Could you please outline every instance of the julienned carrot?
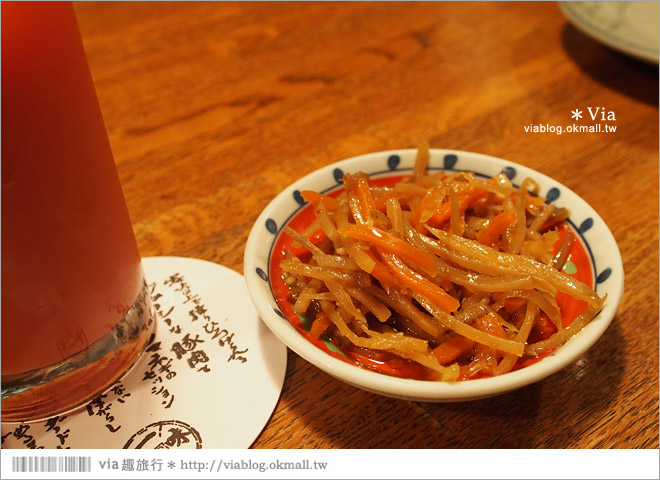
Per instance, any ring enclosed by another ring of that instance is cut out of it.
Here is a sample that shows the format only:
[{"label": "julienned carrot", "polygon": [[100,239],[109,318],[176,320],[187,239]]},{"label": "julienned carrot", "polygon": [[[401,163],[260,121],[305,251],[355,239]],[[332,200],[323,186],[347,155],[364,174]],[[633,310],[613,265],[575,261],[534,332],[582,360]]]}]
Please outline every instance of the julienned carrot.
[{"label": "julienned carrot", "polygon": [[417,226],[426,221],[433,215],[442,203],[443,197],[437,190],[431,189],[420,199],[411,211],[408,220],[413,226]]},{"label": "julienned carrot", "polygon": [[527,299],[520,297],[511,297],[504,300],[503,304],[504,308],[508,313],[512,313],[517,311],[524,307],[527,303]]},{"label": "julienned carrot", "polygon": [[548,338],[558,331],[557,327],[554,324],[548,317],[545,313],[541,312],[536,322],[531,331],[529,339],[529,343],[535,343],[544,340]]},{"label": "julienned carrot", "polygon": [[516,221],[516,216],[514,212],[508,210],[504,210],[489,221],[486,227],[476,233],[476,238],[482,245],[493,246],[501,234],[512,224]]},{"label": "julienned carrot", "polygon": [[381,284],[384,287],[394,287],[398,286],[398,283],[388,268],[376,258],[376,256],[370,251],[368,250],[364,252],[371,257],[374,262],[373,268],[371,272],[367,272],[374,276]]},{"label": "julienned carrot", "polygon": [[391,198],[397,198],[394,191],[389,191],[374,197],[374,203],[375,209],[381,212],[386,213],[386,202]]},{"label": "julienned carrot", "polygon": [[301,192],[302,198],[311,204],[314,208],[318,208],[318,204],[322,202],[326,209],[331,212],[336,212],[339,208],[339,202],[334,198],[327,195],[323,194],[310,190],[305,190]]},{"label": "julienned carrot", "polygon": [[330,325],[332,323],[329,317],[323,314],[318,314],[313,322],[308,335],[314,339],[318,339],[325,331]]},{"label": "julienned carrot", "polygon": [[[291,254],[297,257],[300,257],[308,253],[308,249],[301,245],[296,242],[293,242],[290,247],[289,250]],[[322,229],[319,229],[309,237],[310,242],[317,246],[327,237],[325,233]]]},{"label": "julienned carrot", "polygon": [[371,216],[372,211],[377,210],[376,204],[370,189],[369,176],[362,172],[357,172],[359,173],[344,176],[344,184],[349,192],[357,202],[359,211],[361,218],[356,220],[366,223]]},{"label": "julienned carrot", "polygon": [[494,336],[500,338],[507,338],[506,333],[499,320],[494,314],[489,312],[487,314],[477,318],[474,323],[474,327],[483,332]]},{"label": "julienned carrot", "polygon": [[[488,191],[482,188],[473,188],[465,193],[458,194],[459,209],[462,214],[470,205],[486,195]],[[446,202],[439,206],[439,207],[434,215],[429,218],[428,223],[433,226],[439,226],[444,222],[450,219],[451,215],[451,206],[450,202]]]},{"label": "julienned carrot", "polygon": [[377,210],[381,212],[386,213],[386,202],[392,198],[399,199],[404,195],[400,192],[395,191],[397,190],[391,190],[374,197],[374,203]]},{"label": "julienned carrot", "polygon": [[408,243],[404,240],[390,233],[378,228],[360,224],[353,224],[339,230],[340,234],[354,239],[363,241],[413,262],[426,270],[431,271],[435,269],[436,265],[435,261],[431,255],[424,251]]},{"label": "julienned carrot", "polygon": [[387,266],[395,277],[401,284],[417,293],[426,297],[443,310],[448,313],[456,311],[459,307],[460,303],[443,289],[421,275],[411,269],[399,258],[395,255],[386,251],[380,247],[376,247],[376,249]]},{"label": "julienned carrot", "polygon": [[474,341],[460,335],[456,335],[447,340],[432,351],[438,360],[440,364],[445,365],[455,360],[470,350],[474,345]]}]

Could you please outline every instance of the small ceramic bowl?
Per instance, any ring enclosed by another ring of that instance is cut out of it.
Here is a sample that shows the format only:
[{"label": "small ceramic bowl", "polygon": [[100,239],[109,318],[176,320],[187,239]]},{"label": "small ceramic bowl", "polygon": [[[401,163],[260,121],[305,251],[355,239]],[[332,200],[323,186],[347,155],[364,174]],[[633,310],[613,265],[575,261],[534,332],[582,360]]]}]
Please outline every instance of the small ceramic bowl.
[{"label": "small ceramic bowl", "polygon": [[417,150],[406,149],[366,154],[344,160],[322,168],[298,180],[279,194],[258,217],[247,241],[244,259],[244,274],[250,296],[262,319],[281,341],[303,358],[334,377],[365,390],[397,398],[431,402],[446,402],[470,400],[496,395],[525,386],[543,379],[575,361],[595,343],[611,323],[623,293],[624,274],[620,253],[612,234],[596,211],[571,190],[547,176],[519,164],[489,156],[461,151],[432,149],[428,171],[471,171],[481,177],[491,177],[504,172],[516,186],[529,176],[540,185],[540,194],[560,207],[566,207],[571,211],[568,223],[576,235],[582,261],[576,261],[579,272],[571,272],[592,286],[600,296],[608,295],[600,313],[583,329],[552,354],[526,367],[495,377],[453,382],[427,381],[395,376],[369,368],[347,356],[341,349],[327,341],[312,341],[305,334],[309,326],[296,317],[290,319],[282,312],[291,309],[277,302],[275,292],[282,287],[277,271],[276,249],[283,227],[311,213],[311,208],[299,194],[304,190],[327,192],[342,188],[341,179],[344,173],[366,172],[374,179],[411,174]]}]

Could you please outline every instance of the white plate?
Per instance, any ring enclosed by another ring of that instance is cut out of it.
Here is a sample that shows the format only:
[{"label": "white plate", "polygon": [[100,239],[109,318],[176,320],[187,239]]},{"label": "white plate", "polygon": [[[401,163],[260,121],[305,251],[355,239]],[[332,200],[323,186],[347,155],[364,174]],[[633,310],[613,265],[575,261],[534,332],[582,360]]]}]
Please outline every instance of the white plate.
[{"label": "white plate", "polygon": [[566,1],[560,2],[560,8],[569,21],[585,33],[599,41],[617,50],[640,59],[654,63],[658,63],[659,57],[659,13],[658,2],[648,1]]},{"label": "white plate", "polygon": [[553,354],[527,367],[496,377],[457,382],[437,382],[398,378],[362,368],[334,357],[312,344],[282,315],[271,289],[269,264],[272,249],[284,225],[304,207],[300,191],[308,189],[324,192],[340,186],[339,179],[346,173],[362,171],[374,177],[411,173],[417,150],[408,149],[365,154],[326,166],[298,180],[279,194],[264,210],[257,219],[247,241],[244,259],[244,274],[250,295],[261,317],[271,330],[290,348],[311,363],[328,373],[348,383],[373,392],[394,397],[421,401],[444,402],[476,399],[506,392],[540,380],[573,362],[586,352],[606,330],[615,313],[623,292],[624,273],[620,254],[613,236],[599,215],[584,201],[567,187],[540,173],[516,163],[476,153],[431,149],[430,170],[468,170],[489,178],[504,171],[515,184],[531,176],[540,186],[542,195],[554,200],[558,207],[568,207],[571,213],[570,220],[590,255],[597,293],[608,296],[602,310],[595,319]]}]

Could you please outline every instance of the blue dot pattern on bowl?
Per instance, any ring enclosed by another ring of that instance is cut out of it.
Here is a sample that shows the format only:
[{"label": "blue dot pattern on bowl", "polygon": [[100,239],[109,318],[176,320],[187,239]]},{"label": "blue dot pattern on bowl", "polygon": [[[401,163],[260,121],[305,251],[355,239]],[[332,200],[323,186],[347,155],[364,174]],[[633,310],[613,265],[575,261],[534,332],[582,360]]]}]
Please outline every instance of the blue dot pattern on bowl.
[{"label": "blue dot pattern on bowl", "polygon": [[272,219],[267,219],[265,223],[266,228],[270,233],[275,234],[277,231],[277,226],[276,222]]},{"label": "blue dot pattern on bowl", "polygon": [[336,182],[342,183],[342,179],[344,175],[344,173],[341,169],[337,168],[335,168],[333,172],[333,176]]},{"label": "blue dot pattern on bowl", "polygon": [[508,166],[508,167],[503,168],[502,172],[509,180],[513,180],[516,177],[517,173],[516,169],[512,167]]},{"label": "blue dot pattern on bowl", "polygon": [[392,170],[396,170],[399,164],[401,159],[399,155],[390,155],[387,160],[387,164],[389,169]]},{"label": "blue dot pattern on bowl", "polygon": [[594,223],[592,218],[588,218],[582,222],[579,227],[579,232],[583,234],[584,233],[593,227]]},{"label": "blue dot pattern on bowl", "polygon": [[612,269],[608,267],[604,270],[597,276],[596,283],[599,284],[605,282],[610,276],[612,272]]},{"label": "blue dot pattern on bowl", "polygon": [[546,203],[550,203],[556,200],[560,196],[560,192],[558,188],[554,187],[551,187],[546,195]]},{"label": "blue dot pattern on bowl", "polygon": [[262,268],[258,267],[257,266],[256,271],[257,275],[263,280],[267,282],[268,282],[268,276]]},{"label": "blue dot pattern on bowl", "polygon": [[295,190],[293,193],[293,197],[296,202],[300,205],[305,205],[306,201],[305,200],[301,195],[301,193],[299,190]]},{"label": "blue dot pattern on bowl", "polygon": [[455,166],[458,160],[457,156],[453,154],[448,154],[444,156],[443,161],[444,168],[448,170],[454,169]]}]

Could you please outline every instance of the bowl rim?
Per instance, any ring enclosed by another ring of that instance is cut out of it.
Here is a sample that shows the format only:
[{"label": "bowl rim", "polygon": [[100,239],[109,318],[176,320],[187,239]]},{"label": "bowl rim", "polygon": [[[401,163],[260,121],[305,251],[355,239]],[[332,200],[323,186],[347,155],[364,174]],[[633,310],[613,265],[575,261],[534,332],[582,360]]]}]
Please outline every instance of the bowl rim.
[{"label": "bowl rim", "polygon": [[[272,247],[281,232],[281,227],[273,232],[264,226],[277,210],[285,210],[287,214],[282,226],[307,205],[294,202],[295,192],[302,190],[311,183],[327,183],[328,175],[336,175],[337,170],[350,169],[357,164],[396,157],[410,165],[418,149],[398,149],[361,154],[326,165],[298,179],[273,198],[256,219],[246,243],[244,257],[244,275],[250,296],[261,318],[279,339],[298,355],[327,373],[354,386],[392,397],[433,402],[446,402],[476,399],[499,394],[537,382],[562,369],[575,361],[595,344],[612,322],[623,294],[624,273],[622,259],[614,237],[600,215],[585,201],[565,185],[527,166],[492,156],[460,150],[430,149],[430,167],[435,170],[447,169],[435,165],[440,159],[444,159],[443,167],[447,167],[447,157],[470,164],[476,163],[485,169],[504,171],[508,168],[532,178],[540,184],[560,189],[562,198],[568,198],[568,204],[589,216],[600,233],[598,239],[600,251],[606,252],[611,269],[606,290],[609,295],[600,313],[586,326],[572,337],[554,353],[529,366],[499,376],[455,382],[427,381],[396,377],[350,364],[325,353],[300,334],[290,322],[277,313],[277,304],[271,292],[270,280],[254,272],[268,272]],[[265,244],[269,244],[265,271],[258,266],[259,253]],[[580,232],[594,267],[596,258],[582,232]],[[410,170],[410,166],[401,169],[398,162],[395,169],[388,168],[394,174]],[[366,172],[372,175],[388,174],[385,168],[376,172]],[[329,186],[325,191],[341,185],[338,181],[335,186]],[[594,283],[598,273],[594,268]]]}]

